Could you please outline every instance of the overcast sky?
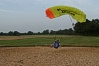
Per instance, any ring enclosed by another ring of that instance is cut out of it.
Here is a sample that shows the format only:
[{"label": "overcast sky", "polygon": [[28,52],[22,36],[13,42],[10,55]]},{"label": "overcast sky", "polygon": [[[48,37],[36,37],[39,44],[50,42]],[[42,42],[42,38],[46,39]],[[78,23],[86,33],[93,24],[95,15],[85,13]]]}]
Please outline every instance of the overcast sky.
[{"label": "overcast sky", "polygon": [[[38,31],[42,32],[42,31],[47,29],[51,30],[55,30],[64,29],[72,28],[72,24],[70,19],[68,15],[65,15],[58,18],[52,19],[47,18],[45,12],[46,9],[52,6],[61,5],[66,5],[75,7],[83,11],[86,15],[87,19],[91,20],[94,19],[99,19],[99,0],[0,0],[0,32],[5,32],[14,31],[25,32],[29,31],[38,32]],[[75,24],[77,21],[73,19],[72,20]]]}]

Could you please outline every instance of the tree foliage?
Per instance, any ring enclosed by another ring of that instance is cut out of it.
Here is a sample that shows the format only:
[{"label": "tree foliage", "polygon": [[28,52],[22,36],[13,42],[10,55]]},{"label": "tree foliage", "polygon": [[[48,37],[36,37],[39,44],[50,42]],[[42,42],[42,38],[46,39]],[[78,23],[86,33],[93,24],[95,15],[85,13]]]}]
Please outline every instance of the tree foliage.
[{"label": "tree foliage", "polygon": [[99,20],[98,19],[94,19],[91,21],[90,22],[87,18],[86,22],[82,23],[77,22],[75,25],[74,30],[75,28],[75,32],[81,35],[92,36],[99,36]]}]

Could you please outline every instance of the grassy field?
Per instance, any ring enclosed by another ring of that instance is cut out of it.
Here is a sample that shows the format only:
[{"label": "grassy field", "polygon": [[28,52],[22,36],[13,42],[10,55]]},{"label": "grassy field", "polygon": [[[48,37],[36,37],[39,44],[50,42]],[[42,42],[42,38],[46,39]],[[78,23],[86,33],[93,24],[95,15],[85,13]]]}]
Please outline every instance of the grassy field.
[{"label": "grassy field", "polygon": [[[3,46],[50,46],[52,43],[53,45],[53,43],[55,39],[55,35],[32,35],[30,36],[0,36],[0,44],[1,48]],[[62,40],[60,41],[62,46],[84,46],[95,47],[99,47],[99,37],[90,37],[86,36],[88,37],[84,36],[74,36],[62,35],[58,35],[57,34],[56,39]]]}]

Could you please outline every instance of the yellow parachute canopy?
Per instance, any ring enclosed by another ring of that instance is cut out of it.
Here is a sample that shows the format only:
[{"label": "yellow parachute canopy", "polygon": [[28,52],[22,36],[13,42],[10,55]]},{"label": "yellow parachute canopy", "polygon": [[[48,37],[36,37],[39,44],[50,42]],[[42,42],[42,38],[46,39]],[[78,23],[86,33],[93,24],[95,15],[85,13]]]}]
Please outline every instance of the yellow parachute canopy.
[{"label": "yellow parachute canopy", "polygon": [[47,9],[46,9],[45,13],[46,11],[46,16],[50,18],[50,19],[62,16],[63,15],[69,14],[67,15],[69,15],[76,20],[81,23],[84,22],[86,22],[86,14],[80,10],[74,7],[66,6],[55,6],[51,7]]}]

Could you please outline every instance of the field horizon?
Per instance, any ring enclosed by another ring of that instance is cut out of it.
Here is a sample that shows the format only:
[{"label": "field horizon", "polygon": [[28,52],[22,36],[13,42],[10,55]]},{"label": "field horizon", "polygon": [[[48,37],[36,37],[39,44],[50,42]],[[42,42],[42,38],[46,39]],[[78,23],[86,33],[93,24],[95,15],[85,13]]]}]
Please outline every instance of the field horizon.
[{"label": "field horizon", "polygon": [[56,39],[60,40],[62,48],[63,47],[99,47],[99,37],[88,36],[84,36],[70,35],[28,35],[26,36],[0,36],[0,47],[24,47],[28,46],[26,47],[37,46],[48,46],[49,47],[53,44],[54,40],[58,40]]}]

